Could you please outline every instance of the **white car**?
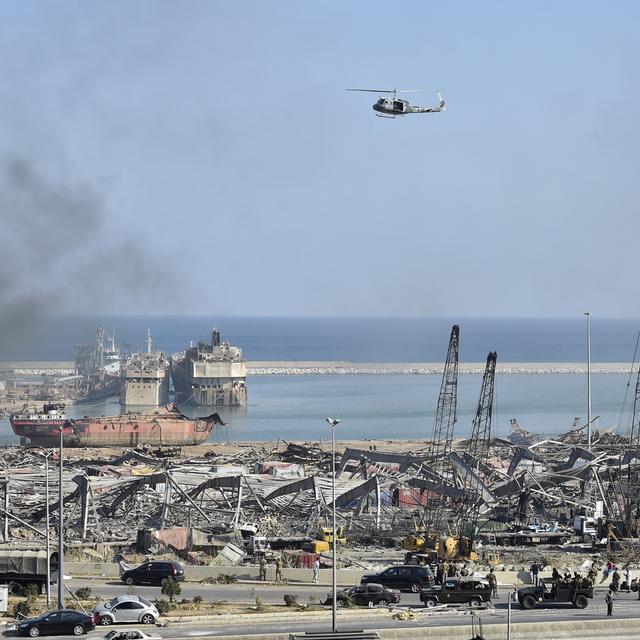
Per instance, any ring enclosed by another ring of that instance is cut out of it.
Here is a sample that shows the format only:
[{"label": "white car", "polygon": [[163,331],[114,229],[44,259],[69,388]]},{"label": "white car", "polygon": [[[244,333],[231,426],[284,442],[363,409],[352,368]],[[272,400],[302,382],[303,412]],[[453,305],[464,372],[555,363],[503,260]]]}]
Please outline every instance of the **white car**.
[{"label": "white car", "polygon": [[153,624],[159,619],[159,613],[155,605],[145,598],[141,596],[131,595],[124,595],[122,596],[117,596],[110,601],[101,605],[97,605],[92,612],[95,618],[96,624],[103,625],[109,625],[115,623],[130,623]]},{"label": "white car", "polygon": [[162,640],[161,636],[147,634],[138,630],[112,630],[103,637],[104,640]]}]

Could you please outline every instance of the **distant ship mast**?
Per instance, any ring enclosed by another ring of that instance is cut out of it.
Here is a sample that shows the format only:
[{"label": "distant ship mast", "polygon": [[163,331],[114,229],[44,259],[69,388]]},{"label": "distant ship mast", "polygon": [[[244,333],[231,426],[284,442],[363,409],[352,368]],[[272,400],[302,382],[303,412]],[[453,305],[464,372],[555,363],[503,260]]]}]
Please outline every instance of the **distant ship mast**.
[{"label": "distant ship mast", "polygon": [[147,329],[147,336],[146,340],[147,350],[147,354],[150,355],[152,350],[152,342],[150,329]]}]

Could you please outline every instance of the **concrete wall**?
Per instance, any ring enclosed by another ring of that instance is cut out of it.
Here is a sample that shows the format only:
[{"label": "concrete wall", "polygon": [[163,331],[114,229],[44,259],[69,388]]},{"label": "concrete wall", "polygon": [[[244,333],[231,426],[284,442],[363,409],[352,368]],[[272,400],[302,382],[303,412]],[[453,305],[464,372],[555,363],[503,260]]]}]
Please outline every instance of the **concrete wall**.
[{"label": "concrete wall", "polygon": [[[250,566],[228,567],[214,567],[185,565],[185,580],[197,582],[215,578],[221,574],[229,574],[236,575],[239,580],[258,580],[258,567]],[[65,573],[73,577],[119,577],[119,566],[114,563],[73,562],[68,561],[65,565]],[[498,583],[506,588],[515,585],[522,585],[529,574],[525,572],[516,572],[506,571],[497,573]],[[369,572],[358,569],[338,569],[337,574],[338,583],[345,586],[358,584],[362,576]],[[282,573],[285,580],[291,582],[309,583],[312,579],[312,570],[285,568]],[[331,569],[320,569],[319,584],[331,585]],[[267,573],[268,580],[275,580],[275,568],[272,564],[268,566]]]}]

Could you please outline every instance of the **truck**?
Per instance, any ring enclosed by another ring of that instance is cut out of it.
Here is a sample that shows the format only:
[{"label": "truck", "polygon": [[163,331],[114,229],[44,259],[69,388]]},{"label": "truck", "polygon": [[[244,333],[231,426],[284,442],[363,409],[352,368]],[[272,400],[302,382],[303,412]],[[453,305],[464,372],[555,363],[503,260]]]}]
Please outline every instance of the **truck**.
[{"label": "truck", "polygon": [[565,603],[570,604],[579,609],[585,609],[588,605],[589,599],[593,599],[593,585],[587,585],[584,580],[575,585],[572,581],[561,580],[550,581],[550,585],[545,581],[541,581],[537,586],[533,586],[522,588],[517,591],[517,599],[522,609],[544,608],[545,606]]},{"label": "truck", "polygon": [[436,585],[421,589],[420,598],[426,608],[431,608],[439,605],[458,604],[465,604],[473,608],[479,607],[491,602],[491,595],[492,591],[490,586],[486,579],[470,577],[463,577],[459,578],[447,578],[443,585]]},{"label": "truck", "polygon": [[9,593],[13,595],[23,595],[29,585],[35,585],[38,594],[46,593],[47,577],[47,563],[49,564],[50,576],[55,577],[58,567],[58,552],[52,552],[47,558],[47,552],[43,550],[13,550],[0,552],[0,584],[8,586]]},{"label": "truck", "polygon": [[507,531],[481,534],[480,538],[487,543],[506,547],[511,546],[534,546],[538,544],[565,544],[573,540],[572,532],[564,531],[555,531],[524,529],[516,531]]}]

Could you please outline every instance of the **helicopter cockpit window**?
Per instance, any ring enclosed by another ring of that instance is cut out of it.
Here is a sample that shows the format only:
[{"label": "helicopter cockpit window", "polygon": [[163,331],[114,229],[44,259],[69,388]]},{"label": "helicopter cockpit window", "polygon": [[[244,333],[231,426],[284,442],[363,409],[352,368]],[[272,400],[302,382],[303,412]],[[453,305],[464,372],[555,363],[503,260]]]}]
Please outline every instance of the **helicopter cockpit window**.
[{"label": "helicopter cockpit window", "polygon": [[383,105],[385,104],[385,100],[384,98],[380,98],[377,102],[378,105]]}]

